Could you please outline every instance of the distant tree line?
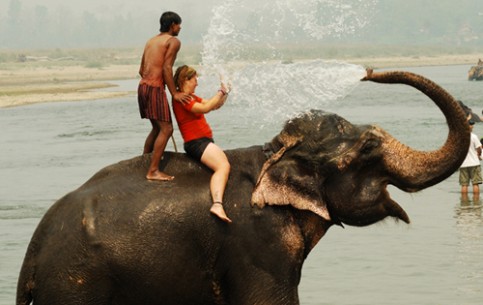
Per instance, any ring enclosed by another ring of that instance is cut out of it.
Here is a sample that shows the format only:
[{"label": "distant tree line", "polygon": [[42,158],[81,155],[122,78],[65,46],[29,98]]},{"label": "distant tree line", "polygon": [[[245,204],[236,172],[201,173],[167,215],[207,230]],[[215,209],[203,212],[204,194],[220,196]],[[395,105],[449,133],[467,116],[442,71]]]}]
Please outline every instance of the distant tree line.
[{"label": "distant tree line", "polygon": [[[8,10],[0,15],[0,48],[54,48],[125,47],[142,46],[147,37],[156,32],[159,12],[153,12],[150,17],[135,11],[123,15],[114,11],[102,14],[86,11],[74,11],[67,5],[54,8],[38,5],[32,8],[23,7],[22,0],[9,0]],[[380,0],[377,5],[372,22],[353,36],[328,39],[329,42],[343,40],[347,43],[404,44],[420,45],[483,46],[483,8],[480,0],[396,0],[392,1]],[[208,20],[203,23],[184,27],[182,34],[183,42],[200,43],[202,35],[207,31]],[[257,21],[248,17],[246,22],[252,24]]]},{"label": "distant tree line", "polygon": [[380,43],[426,44],[456,46],[483,46],[483,6],[481,0],[441,0],[437,1],[431,0],[407,0],[385,1],[380,0],[374,20],[365,30],[361,38]]},{"label": "distant tree line", "polygon": [[[22,0],[9,0],[8,10],[3,15],[0,11],[0,48],[87,48],[94,47],[99,48],[143,46],[147,38],[159,32],[159,23],[160,11],[147,11],[140,12],[134,11],[127,14],[122,14],[115,11],[104,12],[76,11],[70,8],[67,3],[62,6],[52,8],[42,5],[38,5],[34,7],[24,7]],[[183,41],[201,40],[198,33],[190,32],[183,33]]]}]

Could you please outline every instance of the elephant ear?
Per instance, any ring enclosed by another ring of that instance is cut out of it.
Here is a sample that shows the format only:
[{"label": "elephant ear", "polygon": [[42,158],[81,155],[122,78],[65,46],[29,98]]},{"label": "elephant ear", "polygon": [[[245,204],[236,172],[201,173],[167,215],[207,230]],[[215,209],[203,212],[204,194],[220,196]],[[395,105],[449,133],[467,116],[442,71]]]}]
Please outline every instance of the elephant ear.
[{"label": "elephant ear", "polygon": [[277,138],[282,147],[269,158],[264,164],[261,171],[256,185],[252,194],[251,204],[262,208],[266,205],[290,205],[297,209],[311,211],[328,221],[331,220],[326,204],[322,200],[318,189],[317,176],[313,171],[308,171],[301,166],[298,160],[291,158],[284,157],[288,152],[302,141],[302,137],[296,137],[281,133]]}]

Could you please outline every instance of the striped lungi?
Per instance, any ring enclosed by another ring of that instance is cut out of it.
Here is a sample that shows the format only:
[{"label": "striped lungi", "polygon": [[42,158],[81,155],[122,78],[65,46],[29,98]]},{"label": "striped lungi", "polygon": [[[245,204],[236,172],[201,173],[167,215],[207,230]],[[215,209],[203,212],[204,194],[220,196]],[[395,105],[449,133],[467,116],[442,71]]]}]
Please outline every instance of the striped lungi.
[{"label": "striped lungi", "polygon": [[172,122],[171,115],[166,93],[164,87],[153,87],[146,84],[139,84],[138,89],[138,101],[141,118],[145,118],[168,122]]}]

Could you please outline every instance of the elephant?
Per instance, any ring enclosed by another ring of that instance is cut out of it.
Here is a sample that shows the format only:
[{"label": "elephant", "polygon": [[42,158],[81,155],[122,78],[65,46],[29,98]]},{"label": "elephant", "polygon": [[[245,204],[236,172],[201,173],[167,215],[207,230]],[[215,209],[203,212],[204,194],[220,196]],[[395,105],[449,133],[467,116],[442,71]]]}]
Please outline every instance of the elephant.
[{"label": "elephant", "polygon": [[458,102],[463,109],[466,115],[468,120],[471,120],[475,122],[481,122],[483,121],[483,117],[481,117],[477,114],[473,112],[471,108],[470,108],[466,105],[460,100],[458,100]]},{"label": "elephant", "polygon": [[153,182],[145,179],[145,173],[150,162],[150,153],[104,167],[77,189],[67,194],[52,205],[40,221],[28,246],[18,280],[16,304],[54,305],[59,304],[143,304],[147,305],[198,304],[299,304],[298,288],[303,262],[332,225],[368,226],[386,218],[409,223],[409,217],[400,205],[390,197],[387,187],[392,185],[406,192],[416,192],[439,183],[455,172],[463,161],[469,146],[470,133],[464,112],[455,99],[440,86],[420,75],[401,71],[379,72],[368,70],[362,81],[406,84],[423,92],[440,108],[446,119],[449,130],[445,144],[435,151],[420,151],[403,144],[377,125],[355,125],[336,114],[319,110],[309,110],[286,121],[280,133],[267,143],[225,151],[232,167],[224,199],[224,206],[233,223],[224,223],[208,212],[211,205],[209,190],[210,170],[182,153],[166,152],[159,166],[176,177],[172,182]]},{"label": "elephant", "polygon": [[480,61],[479,59],[478,64],[474,66],[471,66],[470,70],[468,72],[468,80],[476,80],[478,81],[483,80],[483,63],[480,58]]}]

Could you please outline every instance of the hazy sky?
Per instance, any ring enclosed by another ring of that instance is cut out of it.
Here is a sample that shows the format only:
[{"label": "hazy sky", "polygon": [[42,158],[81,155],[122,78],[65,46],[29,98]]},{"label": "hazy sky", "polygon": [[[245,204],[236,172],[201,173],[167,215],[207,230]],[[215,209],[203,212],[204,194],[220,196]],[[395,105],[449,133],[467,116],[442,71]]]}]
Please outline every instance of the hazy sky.
[{"label": "hazy sky", "polygon": [[[18,28],[23,26],[31,31],[42,28],[47,28],[47,21],[37,25],[38,7],[46,7],[49,20],[53,23],[57,20],[61,20],[71,17],[72,24],[65,20],[63,24],[66,34],[70,30],[69,26],[75,23],[75,18],[94,21],[90,23],[94,28],[97,20],[114,24],[116,20],[120,21],[118,29],[127,32],[140,29],[147,32],[136,35],[143,38],[151,33],[157,33],[159,26],[159,17],[162,12],[169,10],[177,12],[183,19],[181,37],[186,41],[199,42],[206,33],[210,23],[214,22],[214,27],[223,31],[222,27],[228,32],[236,34],[241,32],[232,29],[242,29],[252,31],[264,40],[287,33],[294,32],[294,26],[312,35],[316,30],[319,34],[343,29],[350,22],[345,22],[345,17],[353,18],[352,10],[356,11],[362,7],[369,6],[358,1],[348,0],[278,0],[274,1],[242,0],[144,0],[140,1],[124,0],[11,0],[0,0],[0,18],[7,16],[9,5],[13,1],[19,1],[21,5],[21,15],[24,21],[19,23]],[[62,35],[57,29],[48,29],[52,35]],[[316,15],[322,5],[327,15]],[[379,0],[365,0],[364,3],[375,3]],[[84,16],[84,11],[96,17]],[[12,35],[15,40],[19,35]],[[333,16],[338,16],[336,21]],[[130,23],[123,21],[127,19]]]},{"label": "hazy sky", "polygon": [[[211,6],[215,3],[219,2],[219,0],[205,0],[201,1],[185,0],[145,0],[141,1],[123,0],[72,0],[68,1],[62,0],[20,0],[23,6],[29,7],[33,7],[37,5],[43,5],[48,7],[67,6],[81,10],[101,9],[107,7],[115,7],[121,10],[130,9],[135,9],[141,6],[137,3],[142,3],[143,7],[154,9],[157,7],[181,7],[189,3],[191,7],[195,7],[199,6],[201,8]],[[10,0],[2,0],[0,3],[0,7],[3,11],[9,7]],[[195,3],[201,4],[203,5],[198,5]]]},{"label": "hazy sky", "polygon": [[[221,5],[222,0],[144,0],[140,1],[126,0],[30,0],[18,0],[21,4],[21,10],[24,12],[33,12],[37,6],[42,6],[47,8],[50,16],[69,15],[78,18],[85,12],[93,13],[100,20],[112,20],[119,16],[128,17],[142,22],[132,24],[133,30],[144,31],[137,35],[143,39],[158,32],[159,28],[159,18],[163,11],[176,11],[182,18],[183,22],[181,36],[185,38],[189,34],[197,36],[190,39],[200,41],[208,26],[213,15],[212,11],[215,5]],[[0,0],[0,19],[7,17],[9,5],[12,0]],[[244,0],[243,3],[248,3],[256,0]]]},{"label": "hazy sky", "polygon": [[[37,6],[46,6],[51,13],[63,8],[67,8],[74,13],[81,15],[84,10],[95,14],[101,18],[112,18],[119,14],[125,16],[129,14],[135,15],[144,14],[149,18],[153,15],[160,16],[162,12],[169,10],[177,12],[183,18],[183,23],[188,24],[184,21],[194,19],[206,26],[211,18],[212,14],[212,10],[215,5],[220,4],[223,0],[143,0],[139,1],[127,0],[38,0],[19,0],[23,10],[33,9]],[[0,17],[4,17],[7,15],[9,4],[12,0],[0,0]],[[154,28],[159,25],[155,23]],[[243,2],[248,2],[253,0],[245,1]]]},{"label": "hazy sky", "polygon": [[[417,0],[275,0],[269,1],[249,0],[84,0],[0,0],[0,47],[23,48],[45,47],[110,46],[129,46],[142,44],[146,37],[158,33],[160,13],[169,10],[177,12],[183,21],[180,37],[184,43],[198,43],[212,37],[209,46],[224,47],[218,43],[230,39],[236,44],[283,43],[314,41],[319,43],[368,41],[383,44],[437,44],[467,46],[483,44],[483,37],[480,33],[483,25],[482,0],[441,0],[437,2]],[[21,10],[11,18],[6,18],[12,1],[20,2]]]},{"label": "hazy sky", "polygon": [[[74,10],[96,12],[100,14],[127,13],[135,11],[163,11],[168,10],[179,11],[183,11],[184,13],[196,11],[196,15],[209,14],[214,5],[221,3],[221,0],[143,0],[139,1],[127,0],[67,0],[20,0],[23,8],[32,8],[39,5],[48,7],[50,9],[54,10],[60,7],[68,7]],[[0,14],[5,15],[8,9],[9,4],[11,0],[0,0]]]}]

